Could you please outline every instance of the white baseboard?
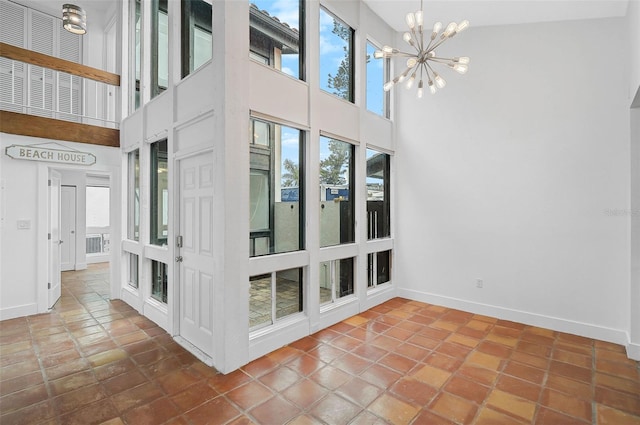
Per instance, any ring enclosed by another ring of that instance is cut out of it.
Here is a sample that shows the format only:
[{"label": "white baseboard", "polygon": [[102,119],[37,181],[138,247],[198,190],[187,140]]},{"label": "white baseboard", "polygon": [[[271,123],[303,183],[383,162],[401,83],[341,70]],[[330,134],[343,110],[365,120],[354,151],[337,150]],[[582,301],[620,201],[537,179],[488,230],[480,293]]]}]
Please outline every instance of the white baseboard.
[{"label": "white baseboard", "polygon": [[87,263],[76,263],[75,269],[76,271],[83,270],[87,269]]},{"label": "white baseboard", "polygon": [[37,304],[33,303],[31,304],[26,304],[24,305],[0,309],[0,320],[6,320],[26,316],[33,315],[38,313]]},{"label": "white baseboard", "polygon": [[413,290],[398,288],[398,296],[414,300],[442,306],[497,318],[567,333],[622,345],[628,347],[630,345],[627,333],[623,330],[609,328],[587,323],[580,322],[523,311],[485,304]]},{"label": "white baseboard", "polygon": [[629,342],[626,345],[626,350],[627,356],[631,359],[638,361],[640,361],[640,344],[636,344]]}]

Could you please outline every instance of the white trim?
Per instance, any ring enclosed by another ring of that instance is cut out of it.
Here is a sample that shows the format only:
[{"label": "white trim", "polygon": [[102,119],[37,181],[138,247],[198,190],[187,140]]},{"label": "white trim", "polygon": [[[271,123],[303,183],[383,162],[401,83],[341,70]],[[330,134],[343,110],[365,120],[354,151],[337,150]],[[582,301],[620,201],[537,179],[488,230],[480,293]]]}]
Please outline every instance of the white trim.
[{"label": "white trim", "polygon": [[626,353],[628,357],[629,358],[638,361],[640,361],[640,344],[636,344],[629,342],[626,345]]},{"label": "white trim", "polygon": [[0,309],[0,319],[2,321],[19,317],[33,315],[39,313],[38,309],[38,305],[35,303],[31,303],[13,307],[9,307],[4,309]]},{"label": "white trim", "polygon": [[285,345],[309,335],[309,317],[303,314],[296,314],[295,317],[278,321],[273,325],[257,330],[249,335],[249,362]]},{"label": "white trim", "polygon": [[553,330],[586,337],[622,345],[629,345],[626,331],[571,320],[497,306],[469,301],[430,293],[398,288],[397,295],[409,299],[483,315]]},{"label": "white trim", "polygon": [[208,366],[213,367],[213,359],[208,355],[192,344],[181,336],[177,335],[178,336],[174,336],[174,340],[180,345],[192,354],[197,358]]}]

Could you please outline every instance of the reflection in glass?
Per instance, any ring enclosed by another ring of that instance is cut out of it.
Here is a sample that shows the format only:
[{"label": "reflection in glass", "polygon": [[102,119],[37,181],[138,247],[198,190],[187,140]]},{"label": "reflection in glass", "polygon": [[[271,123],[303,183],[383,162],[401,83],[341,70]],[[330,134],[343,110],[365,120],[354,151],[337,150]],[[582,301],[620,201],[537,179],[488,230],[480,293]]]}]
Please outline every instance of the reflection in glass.
[{"label": "reflection in glass", "polygon": [[304,79],[302,71],[303,67],[303,49],[304,43],[303,30],[300,26],[300,22],[304,22],[303,1],[299,0],[251,0],[250,11],[250,57],[295,78]]},{"label": "reflection in glass", "polygon": [[128,215],[127,238],[135,241],[139,241],[140,205],[140,159],[139,150],[137,149],[128,154]]},{"label": "reflection in glass", "polygon": [[212,5],[203,0],[182,0],[182,77],[186,76],[198,68],[211,59],[212,55]]},{"label": "reflection in glass", "polygon": [[296,268],[268,274],[250,277],[249,322],[250,328],[255,329],[275,323],[278,320],[303,311],[303,301],[302,268]]},{"label": "reflection in glass", "polygon": [[366,155],[367,157],[367,177],[366,181],[367,189],[367,229],[368,239],[384,238],[390,236],[390,155],[378,152],[372,149],[367,149]]},{"label": "reflection in glass", "polygon": [[251,123],[250,158],[250,256],[256,256],[300,250],[303,246],[303,213],[300,208],[303,197],[303,187],[302,180],[303,172],[302,161],[303,153],[302,134],[300,130],[252,118]]},{"label": "reflection in glass", "polygon": [[391,250],[374,253],[370,253],[367,257],[368,287],[372,288],[376,286],[390,281],[391,255],[391,251]]},{"label": "reflection in glass", "polygon": [[355,171],[354,162],[355,147],[349,143],[321,136],[320,141],[320,246],[323,247],[355,242],[354,224],[354,175]]},{"label": "reflection in glass", "polygon": [[169,53],[168,39],[169,35],[168,18],[168,0],[152,0],[152,58],[151,62],[152,68],[152,82],[151,99],[168,88],[168,75]]},{"label": "reflection in glass", "polygon": [[150,244],[160,246],[167,245],[168,229],[168,162],[167,139],[153,143],[150,149],[151,153],[150,200],[151,207],[150,216]]},{"label": "reflection in glass", "polygon": [[167,303],[168,297],[167,265],[158,261],[152,260],[151,263],[151,274],[152,282],[151,293],[151,297],[163,303]]},{"label": "reflection in glass", "polygon": [[139,257],[135,254],[129,253],[129,273],[128,284],[134,288],[138,288],[139,284],[139,280],[138,265]]},{"label": "reflection in glass", "polygon": [[354,81],[353,56],[354,30],[321,6],[320,11],[320,79],[320,88],[350,102],[354,102]]},{"label": "reflection in glass", "polygon": [[339,299],[354,293],[354,276],[353,272],[354,258],[348,258],[346,259],[334,260],[320,263],[320,305],[333,302]]}]

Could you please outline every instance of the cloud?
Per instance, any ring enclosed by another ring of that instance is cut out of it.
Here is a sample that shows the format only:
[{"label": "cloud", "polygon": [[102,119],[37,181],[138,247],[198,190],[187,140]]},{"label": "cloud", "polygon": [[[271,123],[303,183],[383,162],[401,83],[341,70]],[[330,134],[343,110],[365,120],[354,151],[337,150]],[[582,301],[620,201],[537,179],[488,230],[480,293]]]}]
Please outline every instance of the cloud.
[{"label": "cloud", "polygon": [[320,33],[320,54],[323,55],[330,54],[338,52],[343,52],[343,47],[345,43],[342,39],[332,34],[326,34]]}]

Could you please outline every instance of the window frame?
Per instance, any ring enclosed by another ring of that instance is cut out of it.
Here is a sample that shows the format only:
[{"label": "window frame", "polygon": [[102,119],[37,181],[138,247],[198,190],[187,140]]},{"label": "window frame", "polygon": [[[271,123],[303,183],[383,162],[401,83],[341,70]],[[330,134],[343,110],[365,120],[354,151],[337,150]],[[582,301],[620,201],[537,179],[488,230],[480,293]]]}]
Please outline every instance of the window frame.
[{"label": "window frame", "polygon": [[[199,28],[210,34],[213,44],[213,6],[209,1],[203,0],[181,0],[181,77],[184,78],[194,72],[208,62],[212,60],[212,51],[209,59],[196,68],[194,64],[195,53],[194,48],[195,32],[195,28]],[[193,4],[195,2],[207,4],[211,9],[211,14],[209,23],[209,28],[205,28],[201,25],[198,25],[198,21],[206,23],[206,19],[203,20],[201,16],[195,14]]]},{"label": "window frame", "polygon": [[[391,199],[390,195],[391,189],[391,155],[385,152],[367,146],[365,154],[366,161],[365,168],[365,179],[369,178],[368,169],[367,171],[369,158],[368,156],[369,150],[375,153],[371,156],[380,155],[384,155],[385,160],[383,167],[383,190],[384,198],[382,206],[383,218],[382,227],[384,234],[377,236],[378,229],[372,225],[370,214],[370,207],[368,195],[365,197],[366,205],[365,210],[367,214],[367,240],[370,241],[382,239],[391,237]],[[375,230],[376,236],[373,236],[374,232],[371,229]]]},{"label": "window frame", "polygon": [[[383,91],[383,84],[390,79],[391,69],[391,62],[390,58],[383,58],[383,65],[382,82],[379,88],[383,95],[383,109],[382,114],[369,109],[369,61],[365,65],[365,109],[370,112],[387,119],[390,119],[390,91]],[[367,38],[365,46],[365,59],[369,54],[369,46],[373,47],[376,50],[381,50],[381,46],[370,38]],[[376,61],[380,60],[371,56],[370,61]]]},{"label": "window frame", "polygon": [[[158,180],[159,169],[158,165],[162,158],[158,157],[159,150],[154,149],[164,143],[166,147],[166,160],[167,171],[167,175],[169,171],[169,150],[168,139],[164,138],[150,144],[149,148],[150,156],[149,207],[150,229],[149,238],[149,244],[156,246],[168,246],[168,230],[170,222],[169,217],[166,217],[167,225],[167,239],[163,238],[158,233],[160,216],[158,209],[162,210],[162,204],[160,204],[161,199],[158,194],[159,178]],[[169,180],[167,177],[167,208],[170,204],[169,197],[169,191],[170,187]],[[154,215],[154,208],[156,209]]]}]

